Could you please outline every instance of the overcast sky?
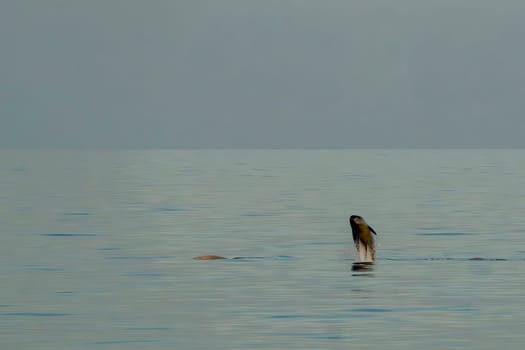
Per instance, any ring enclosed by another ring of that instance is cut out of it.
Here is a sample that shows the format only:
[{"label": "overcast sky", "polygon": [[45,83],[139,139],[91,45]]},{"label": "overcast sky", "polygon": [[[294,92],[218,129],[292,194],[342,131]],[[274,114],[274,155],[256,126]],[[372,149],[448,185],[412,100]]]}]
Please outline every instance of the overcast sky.
[{"label": "overcast sky", "polygon": [[207,148],[292,148],[525,147],[525,0],[242,0],[1,0],[0,5],[0,147]]}]

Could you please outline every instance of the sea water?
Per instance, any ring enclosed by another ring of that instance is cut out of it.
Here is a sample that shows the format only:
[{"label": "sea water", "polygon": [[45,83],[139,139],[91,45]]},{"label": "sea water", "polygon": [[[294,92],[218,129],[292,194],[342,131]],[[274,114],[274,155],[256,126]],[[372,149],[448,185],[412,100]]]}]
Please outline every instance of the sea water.
[{"label": "sea water", "polygon": [[[416,349],[523,349],[525,340],[525,150],[183,150],[106,151],[102,150],[1,150],[0,155],[0,344],[2,349]],[[370,270],[352,271],[352,265],[357,256],[348,222],[350,214],[362,215],[377,233],[377,262]],[[225,256],[226,260],[198,261],[191,257],[210,254]]]}]

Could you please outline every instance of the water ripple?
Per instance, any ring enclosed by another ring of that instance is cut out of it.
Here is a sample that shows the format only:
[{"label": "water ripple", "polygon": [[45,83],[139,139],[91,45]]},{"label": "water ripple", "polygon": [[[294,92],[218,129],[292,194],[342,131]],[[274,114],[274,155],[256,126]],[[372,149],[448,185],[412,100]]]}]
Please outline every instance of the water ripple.
[{"label": "water ripple", "polygon": [[175,256],[171,256],[167,255],[169,256],[113,256],[105,257],[105,259],[118,260],[145,260],[164,259],[170,259],[175,258]]},{"label": "water ripple", "polygon": [[108,345],[125,344],[129,344],[148,343],[152,343],[159,342],[159,340],[144,339],[144,340],[139,339],[137,340],[129,340],[121,339],[123,340],[117,339],[119,340],[109,340],[92,342],[87,344],[98,345]]},{"label": "water ripple", "polygon": [[473,257],[469,258],[445,257],[428,257],[426,258],[387,258],[379,259],[377,260],[396,261],[401,261],[399,262],[408,261],[406,262],[415,261],[454,261],[458,262],[463,261],[521,261],[525,260],[525,258],[521,259],[494,258]]},{"label": "water ripple", "polygon": [[0,313],[0,316],[9,317],[57,317],[72,316],[72,314],[64,313],[41,312],[10,312],[8,313]]},{"label": "water ripple", "polygon": [[40,235],[43,235],[41,236],[54,237],[93,237],[98,235],[95,233],[45,233]]},{"label": "water ripple", "polygon": [[185,212],[192,211],[195,209],[183,208],[178,208],[172,207],[174,208],[168,207],[158,207],[160,208],[155,208],[152,210],[159,212]]},{"label": "water ripple", "polygon": [[446,236],[444,237],[456,236],[460,236],[473,235],[472,233],[452,232],[435,232],[431,233],[416,233],[417,236],[437,237],[441,237]]}]

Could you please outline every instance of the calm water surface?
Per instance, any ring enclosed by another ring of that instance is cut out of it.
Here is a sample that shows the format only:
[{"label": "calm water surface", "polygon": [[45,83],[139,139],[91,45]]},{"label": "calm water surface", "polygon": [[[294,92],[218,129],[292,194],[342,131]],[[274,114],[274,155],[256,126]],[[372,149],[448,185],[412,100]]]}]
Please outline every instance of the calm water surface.
[{"label": "calm water surface", "polygon": [[[383,150],[191,151],[28,151],[0,150],[0,282],[0,343],[3,349],[376,349],[523,349],[525,340],[525,150],[414,151]],[[372,271],[351,272],[355,254],[347,221],[352,213],[363,215],[378,233],[378,261]],[[193,255],[216,254],[238,259],[215,261],[194,261]]]}]

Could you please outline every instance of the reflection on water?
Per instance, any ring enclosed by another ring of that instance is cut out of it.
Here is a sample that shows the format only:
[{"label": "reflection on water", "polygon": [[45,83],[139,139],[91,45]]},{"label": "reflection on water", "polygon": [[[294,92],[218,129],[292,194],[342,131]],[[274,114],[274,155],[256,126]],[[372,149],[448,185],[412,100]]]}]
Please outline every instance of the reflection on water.
[{"label": "reflection on water", "polygon": [[[368,272],[367,275],[372,275],[369,273],[373,271],[373,263],[369,262],[354,262],[352,265],[352,271],[357,272],[357,271],[364,272]],[[352,274],[355,276],[364,275],[362,274]]]},{"label": "reflection on water", "polygon": [[[521,349],[525,339],[522,329],[525,323],[524,274],[525,151],[362,151],[0,151],[0,218],[2,222],[0,312],[0,340],[5,349],[271,349],[445,349]],[[375,265],[359,264],[347,222],[349,213],[362,212],[383,234],[378,239],[378,257]],[[191,257],[214,254],[228,257],[224,260],[196,261]]]}]

